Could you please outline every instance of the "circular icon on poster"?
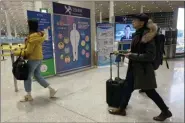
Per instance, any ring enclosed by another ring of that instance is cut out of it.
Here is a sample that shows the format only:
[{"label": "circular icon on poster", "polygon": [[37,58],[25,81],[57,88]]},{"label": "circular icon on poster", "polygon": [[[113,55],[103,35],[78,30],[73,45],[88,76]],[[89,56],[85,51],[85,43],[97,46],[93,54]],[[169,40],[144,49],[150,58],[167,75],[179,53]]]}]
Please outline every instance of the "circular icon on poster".
[{"label": "circular icon on poster", "polygon": [[62,39],[63,38],[63,34],[61,33],[59,33],[58,36],[59,39]]},{"label": "circular icon on poster", "polygon": [[67,44],[69,43],[69,38],[64,37],[66,38],[64,38],[64,43]]},{"label": "circular icon on poster", "polygon": [[60,49],[64,49],[65,46],[63,42],[59,42],[58,45],[59,50]]},{"label": "circular icon on poster", "polygon": [[61,53],[60,59],[63,60],[64,59],[64,55],[62,54]]},{"label": "circular icon on poster", "polygon": [[60,26],[63,26],[64,24],[64,22],[62,21],[60,21]]},{"label": "circular icon on poster", "polygon": [[89,40],[89,36],[86,36],[85,39],[86,42],[90,41]]},{"label": "circular icon on poster", "polygon": [[85,55],[86,52],[83,48],[82,53],[82,55]]},{"label": "circular icon on poster", "polygon": [[85,48],[87,50],[89,50],[89,45],[87,44]]},{"label": "circular icon on poster", "polygon": [[81,46],[85,46],[86,42],[83,40],[82,39]]},{"label": "circular icon on poster", "polygon": [[89,52],[86,53],[86,58],[89,58],[90,56]]},{"label": "circular icon on poster", "polygon": [[40,66],[42,67],[40,68],[41,72],[46,72],[48,69],[47,65],[44,64]]},{"label": "circular icon on poster", "polygon": [[64,50],[66,54],[69,54],[70,52],[70,48],[68,47],[67,46]]},{"label": "circular icon on poster", "polygon": [[65,59],[65,63],[68,64],[69,64],[71,60],[70,56],[66,56]]}]

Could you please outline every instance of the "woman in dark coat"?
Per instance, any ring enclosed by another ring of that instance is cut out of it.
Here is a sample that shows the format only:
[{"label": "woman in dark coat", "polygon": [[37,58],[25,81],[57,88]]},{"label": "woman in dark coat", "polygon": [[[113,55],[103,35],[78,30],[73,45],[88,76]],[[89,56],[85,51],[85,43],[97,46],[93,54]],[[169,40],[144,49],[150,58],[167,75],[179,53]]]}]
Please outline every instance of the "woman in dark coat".
[{"label": "woman in dark coat", "polygon": [[156,51],[154,38],[156,34],[157,31],[153,33],[152,34],[148,28],[147,29],[147,24],[149,19],[147,15],[143,14],[139,14],[139,15],[134,16],[133,22],[133,26],[136,30],[136,33],[134,34],[131,46],[131,52],[124,55],[129,59],[129,63],[125,84],[122,94],[123,94],[122,102],[120,104],[120,108],[116,109],[109,110],[109,113],[114,114],[126,116],[126,112],[125,110],[127,106],[131,96],[132,92],[136,89],[141,89],[146,93],[149,98],[151,98],[160,109],[162,113],[158,116],[153,118],[154,120],[159,121],[163,121],[167,118],[171,117],[172,115],[168,108],[161,97],[160,96],[156,91],[155,88],[157,88],[156,80],[155,75],[154,69],[152,63],[155,57],[155,53]]}]

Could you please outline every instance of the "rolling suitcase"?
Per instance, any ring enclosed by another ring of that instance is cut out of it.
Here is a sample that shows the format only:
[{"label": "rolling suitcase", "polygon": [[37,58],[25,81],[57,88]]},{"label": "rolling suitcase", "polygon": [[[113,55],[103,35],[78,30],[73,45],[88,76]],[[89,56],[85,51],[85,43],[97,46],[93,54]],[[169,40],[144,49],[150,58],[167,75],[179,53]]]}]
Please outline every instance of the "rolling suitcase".
[{"label": "rolling suitcase", "polygon": [[113,81],[112,76],[112,57],[113,53],[111,53],[110,56],[110,79],[106,81],[106,101],[108,105],[108,106],[117,108],[121,105],[120,104],[122,97],[122,91],[124,84],[124,80],[119,77],[119,61],[118,64],[117,72],[117,76]]}]

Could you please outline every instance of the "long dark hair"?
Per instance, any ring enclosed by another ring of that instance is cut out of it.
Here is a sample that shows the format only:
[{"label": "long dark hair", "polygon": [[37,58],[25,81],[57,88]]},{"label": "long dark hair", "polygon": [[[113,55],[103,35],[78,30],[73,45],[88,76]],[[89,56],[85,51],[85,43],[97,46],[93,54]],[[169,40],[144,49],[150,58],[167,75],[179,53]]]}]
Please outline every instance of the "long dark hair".
[{"label": "long dark hair", "polygon": [[36,20],[28,20],[29,33],[31,34],[32,33],[38,32],[38,21]]}]

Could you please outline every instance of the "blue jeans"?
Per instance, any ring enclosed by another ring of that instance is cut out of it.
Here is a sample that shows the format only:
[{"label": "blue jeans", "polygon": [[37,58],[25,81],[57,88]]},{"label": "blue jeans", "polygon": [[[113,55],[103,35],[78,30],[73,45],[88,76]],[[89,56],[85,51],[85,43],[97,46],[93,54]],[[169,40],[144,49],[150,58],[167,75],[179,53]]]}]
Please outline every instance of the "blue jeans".
[{"label": "blue jeans", "polygon": [[29,74],[28,79],[24,81],[24,87],[26,92],[31,92],[32,80],[32,76],[34,76],[38,83],[45,88],[47,88],[49,85],[41,75],[40,69],[42,62],[42,60],[28,60],[29,70]]}]

